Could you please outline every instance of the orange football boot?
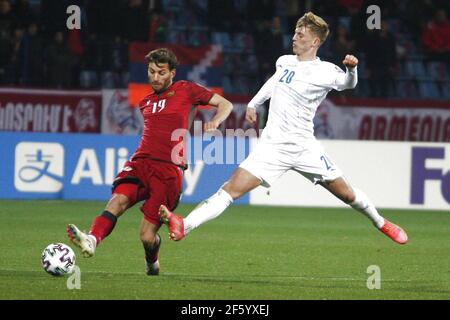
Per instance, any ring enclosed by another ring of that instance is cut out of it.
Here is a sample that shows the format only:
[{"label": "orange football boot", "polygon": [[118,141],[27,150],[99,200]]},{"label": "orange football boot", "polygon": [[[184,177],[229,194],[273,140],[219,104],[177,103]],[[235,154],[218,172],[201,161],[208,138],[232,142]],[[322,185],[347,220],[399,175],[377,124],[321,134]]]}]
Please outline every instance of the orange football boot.
[{"label": "orange football boot", "polygon": [[159,211],[162,221],[168,226],[170,239],[175,241],[179,241],[183,239],[185,235],[184,232],[184,224],[183,217],[174,213],[171,212],[166,206],[162,205],[161,204]]},{"label": "orange football boot", "polygon": [[400,227],[392,223],[386,219],[384,224],[379,230],[382,232],[394,241],[400,244],[404,244],[408,242],[408,237],[405,231]]}]

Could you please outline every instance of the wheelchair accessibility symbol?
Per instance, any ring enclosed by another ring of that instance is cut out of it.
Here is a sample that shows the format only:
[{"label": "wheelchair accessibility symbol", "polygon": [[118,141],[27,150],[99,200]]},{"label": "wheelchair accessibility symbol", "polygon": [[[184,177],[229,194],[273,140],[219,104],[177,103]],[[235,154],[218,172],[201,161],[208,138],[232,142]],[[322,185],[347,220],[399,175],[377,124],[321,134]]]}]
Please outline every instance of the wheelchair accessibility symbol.
[{"label": "wheelchair accessibility symbol", "polygon": [[64,150],[63,146],[57,143],[45,143],[23,142],[16,145],[15,160],[15,186],[17,190],[28,192],[52,193],[59,192],[62,188],[63,184],[64,160]]}]

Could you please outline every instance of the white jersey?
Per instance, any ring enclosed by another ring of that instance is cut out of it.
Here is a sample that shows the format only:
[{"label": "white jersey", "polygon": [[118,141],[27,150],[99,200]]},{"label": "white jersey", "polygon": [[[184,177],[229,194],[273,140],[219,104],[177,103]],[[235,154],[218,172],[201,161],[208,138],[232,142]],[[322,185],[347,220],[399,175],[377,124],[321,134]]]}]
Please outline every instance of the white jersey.
[{"label": "white jersey", "polygon": [[357,83],[357,68],[345,72],[334,64],[317,59],[310,61],[299,61],[296,55],[283,55],[276,61],[276,72],[264,85],[250,102],[247,107],[255,108],[264,103],[267,99],[271,99],[268,120],[261,139],[277,143],[296,143],[306,140],[315,139],[313,121],[317,108],[326,97],[327,93],[333,89],[340,91],[346,89],[354,88]]}]

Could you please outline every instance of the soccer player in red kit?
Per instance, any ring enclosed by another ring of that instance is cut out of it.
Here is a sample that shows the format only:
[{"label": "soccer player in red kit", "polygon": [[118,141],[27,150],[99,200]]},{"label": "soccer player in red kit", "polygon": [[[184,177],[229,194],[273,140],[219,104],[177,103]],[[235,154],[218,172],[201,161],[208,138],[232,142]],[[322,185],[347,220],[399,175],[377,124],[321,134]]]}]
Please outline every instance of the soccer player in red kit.
[{"label": "soccer player in red kit", "polygon": [[210,122],[204,124],[204,131],[215,130],[229,115],[233,107],[227,99],[195,83],[187,81],[172,82],[176,73],[177,59],[174,53],[164,47],[151,51],[147,56],[149,81],[154,92],[145,97],[139,104],[140,110],[144,119],[144,130],[140,143],[131,160],[126,162],[114,181],[112,195],[103,213],[95,218],[88,233],[81,232],[74,224],[69,224],[67,228],[68,237],[74,244],[80,248],[85,257],[90,257],[94,255],[96,247],[111,233],[119,216],[139,201],[145,201],[141,207],[144,217],[141,223],[140,236],[145,251],[146,271],[147,275],[159,275],[159,251],[161,239],[157,232],[162,224],[159,209],[161,203],[173,209],[177,206],[182,189],[182,177],[185,166],[184,142],[182,137],[174,138],[173,133],[180,129],[187,130],[192,117],[192,113],[196,105],[209,105],[217,107],[217,112]]}]

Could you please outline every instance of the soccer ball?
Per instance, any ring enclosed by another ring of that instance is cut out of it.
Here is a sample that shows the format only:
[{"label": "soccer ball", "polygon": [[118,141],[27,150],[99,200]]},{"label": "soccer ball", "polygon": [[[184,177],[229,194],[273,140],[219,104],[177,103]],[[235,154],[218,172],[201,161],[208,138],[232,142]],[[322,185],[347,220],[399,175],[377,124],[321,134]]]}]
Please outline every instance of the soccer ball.
[{"label": "soccer ball", "polygon": [[75,261],[76,257],[74,251],[68,246],[62,243],[52,243],[45,248],[42,254],[41,263],[42,261],[42,266],[46,272],[54,276],[61,276],[70,273],[73,269],[75,265]]}]

